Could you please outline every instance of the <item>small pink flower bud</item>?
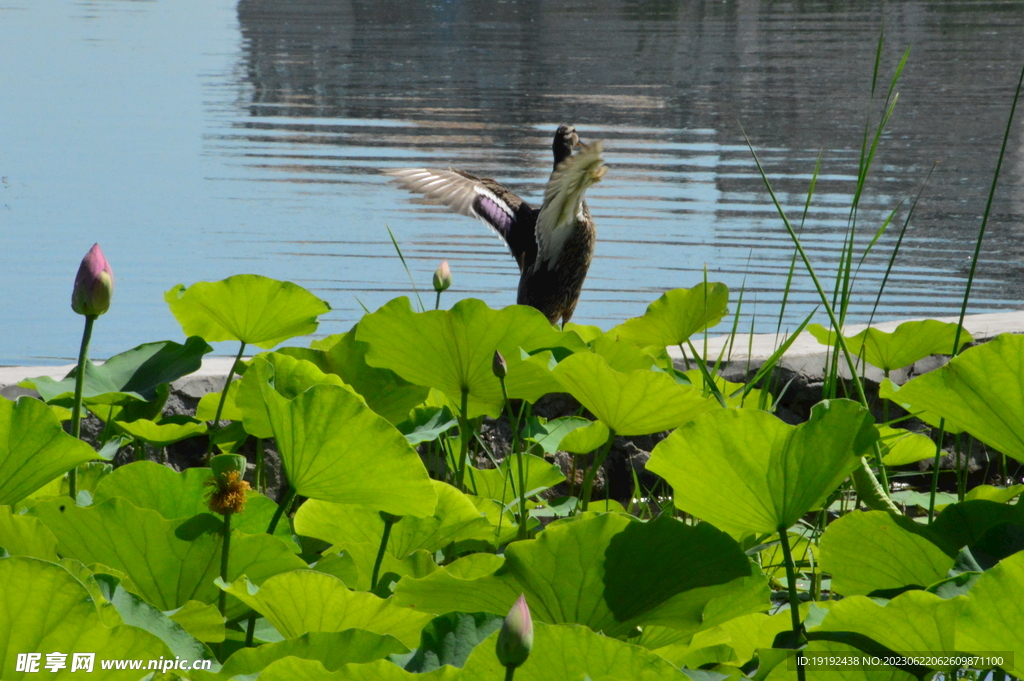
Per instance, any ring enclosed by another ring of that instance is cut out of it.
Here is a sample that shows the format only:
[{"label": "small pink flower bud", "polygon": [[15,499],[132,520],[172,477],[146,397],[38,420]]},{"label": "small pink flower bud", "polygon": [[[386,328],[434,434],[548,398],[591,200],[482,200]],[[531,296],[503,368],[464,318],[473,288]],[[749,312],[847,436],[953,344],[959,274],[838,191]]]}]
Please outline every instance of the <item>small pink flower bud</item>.
[{"label": "small pink flower bud", "polygon": [[532,618],[524,594],[521,594],[504,620],[497,640],[496,655],[500,664],[505,667],[518,667],[525,663],[532,649],[533,641],[533,629]]},{"label": "small pink flower bud", "polygon": [[433,276],[433,286],[436,292],[440,293],[446,290],[451,286],[452,280],[452,275],[447,260],[444,260],[440,265],[435,272]]},{"label": "small pink flower bud", "polygon": [[496,350],[495,351],[492,362],[492,370],[495,376],[500,379],[504,379],[506,377],[508,368],[507,363],[500,351]]},{"label": "small pink flower bud", "polygon": [[75,280],[71,304],[73,311],[81,315],[94,317],[104,314],[109,308],[114,282],[113,273],[98,244],[94,244],[82,261]]}]

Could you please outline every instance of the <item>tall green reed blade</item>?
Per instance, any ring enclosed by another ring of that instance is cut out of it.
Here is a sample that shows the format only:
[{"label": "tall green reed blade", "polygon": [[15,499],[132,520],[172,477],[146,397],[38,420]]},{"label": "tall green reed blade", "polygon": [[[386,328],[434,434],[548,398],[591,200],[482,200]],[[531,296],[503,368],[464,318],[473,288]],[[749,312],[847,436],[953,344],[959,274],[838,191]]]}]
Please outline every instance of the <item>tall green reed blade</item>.
[{"label": "tall green reed blade", "polygon": [[[983,241],[1009,138],[1024,79],[1024,67],[1022,67],[1005,130],[982,221],[979,229],[960,312],[952,352],[955,357],[959,353],[959,344],[964,322]],[[929,523],[933,522],[934,516],[939,467],[941,458],[945,419],[940,419],[935,458],[933,462],[933,472],[929,505]],[[1002,474],[1005,478],[1005,456],[1004,456]]]},{"label": "tall green reed blade", "polygon": [[[795,231],[778,199],[751,143],[741,125],[742,131],[763,182],[790,236],[820,298],[831,323],[835,329],[841,328],[833,308],[829,303],[827,295]],[[861,467],[855,470],[853,474],[864,502],[872,508],[882,508],[899,513],[898,509],[888,497],[866,462],[862,459]],[[855,361],[841,333],[837,333],[837,342],[849,369],[859,402],[868,409],[868,401],[862,382],[857,374]],[[875,447],[876,458],[881,460],[881,454],[876,442]]]},{"label": "tall green reed blade", "polygon": [[409,279],[418,303],[420,313],[426,309],[423,304],[420,295],[416,286],[414,278],[407,264],[403,254],[397,241],[389,226],[385,225],[394,247],[406,272]]}]

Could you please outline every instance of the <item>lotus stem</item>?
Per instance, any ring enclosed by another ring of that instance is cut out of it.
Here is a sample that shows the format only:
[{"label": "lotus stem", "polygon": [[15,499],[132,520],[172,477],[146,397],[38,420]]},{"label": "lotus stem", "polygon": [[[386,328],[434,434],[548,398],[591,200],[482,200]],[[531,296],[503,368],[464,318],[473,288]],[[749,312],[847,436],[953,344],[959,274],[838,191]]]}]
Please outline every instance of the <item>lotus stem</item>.
[{"label": "lotus stem", "polygon": [[296,490],[289,484],[286,494],[282,502],[278,507],[271,520],[266,533],[273,535],[280,520],[292,503],[296,494]]},{"label": "lotus stem", "polygon": [[258,492],[265,494],[266,490],[265,466],[264,459],[265,453],[264,438],[256,438],[256,457],[255,486]]},{"label": "lotus stem", "polygon": [[392,527],[395,521],[389,517],[383,516],[384,528],[374,565],[371,578],[371,591],[375,590],[378,583],[380,569],[389,539]]},{"label": "lotus stem", "polygon": [[512,407],[508,394],[504,376],[500,376],[499,379],[512,431],[511,453],[516,454],[518,467],[519,495],[519,526],[516,538],[523,540],[528,539],[529,535],[528,522],[528,516],[526,506],[526,482],[523,457],[519,439],[519,419]]},{"label": "lotus stem", "polygon": [[581,493],[581,511],[585,513],[588,509],[593,483],[597,472],[605,460],[612,446],[615,436],[615,431],[609,428],[609,436],[606,442],[587,471],[585,476]]},{"label": "lotus stem", "polygon": [[249,618],[247,625],[245,643],[245,647],[253,647],[253,643],[255,627],[256,617],[254,612]]},{"label": "lotus stem", "polygon": [[933,522],[935,513],[936,497],[942,451],[942,443],[944,435],[945,419],[941,417],[938,429],[936,440],[936,451],[933,463],[933,469],[930,490],[930,496],[928,518],[929,525]]},{"label": "lotus stem", "polygon": [[[91,338],[94,322],[98,316],[92,315],[86,316],[79,354],[72,411],[71,435],[76,439],[80,439],[81,427],[82,396],[84,383],[84,377],[88,354],[88,348]],[[77,497],[77,466],[68,472],[69,494],[73,502]]]},{"label": "lotus stem", "polygon": [[[783,553],[786,571],[788,592],[791,615],[792,629],[794,636],[794,643],[800,640],[802,629],[799,610],[799,601],[796,583],[796,572],[788,536],[788,528],[780,526],[778,532]],[[797,671],[798,681],[805,681],[806,675],[804,666],[797,658]]]},{"label": "lotus stem", "polygon": [[[223,539],[220,572],[220,577],[224,582],[228,582],[228,566],[230,545],[231,525],[231,520],[232,512],[229,511],[223,514],[223,527],[222,529]],[[226,591],[221,590],[218,599],[218,606],[220,614],[224,617],[226,609]]]},{"label": "lotus stem", "polygon": [[464,480],[465,476],[470,438],[469,430],[468,407],[468,387],[462,387],[459,421],[460,435],[460,453],[456,473],[456,486],[460,491],[465,492]]},{"label": "lotus stem", "polygon": [[214,419],[208,433],[208,442],[206,452],[206,458],[210,457],[214,445],[213,438],[214,434],[219,428],[219,422],[230,386],[235,373],[235,367],[241,359],[246,346],[244,341],[240,343],[240,348],[231,366],[220,397]]},{"label": "lotus stem", "polygon": [[507,666],[509,667],[505,667],[505,681],[513,681],[513,679],[516,667],[512,666]]}]

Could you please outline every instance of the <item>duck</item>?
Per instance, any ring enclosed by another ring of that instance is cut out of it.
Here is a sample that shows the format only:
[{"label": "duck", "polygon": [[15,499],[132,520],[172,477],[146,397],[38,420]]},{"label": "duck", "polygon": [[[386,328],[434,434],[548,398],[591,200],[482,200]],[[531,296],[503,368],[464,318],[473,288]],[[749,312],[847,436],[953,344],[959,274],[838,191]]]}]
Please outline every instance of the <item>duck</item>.
[{"label": "duck", "polygon": [[501,237],[518,264],[520,277],[517,294],[517,304],[530,306],[540,311],[554,325],[565,326],[573,316],[593,257],[596,239],[596,229],[584,197],[588,188],[601,180],[609,169],[603,162],[601,141],[582,144],[574,125],[561,125],[556,130],[552,145],[554,165],[545,187],[542,205],[535,209],[513,192],[491,178],[483,178],[455,168],[444,170],[421,168],[400,169],[387,171],[398,185],[431,201],[447,206],[456,213],[481,220]]}]

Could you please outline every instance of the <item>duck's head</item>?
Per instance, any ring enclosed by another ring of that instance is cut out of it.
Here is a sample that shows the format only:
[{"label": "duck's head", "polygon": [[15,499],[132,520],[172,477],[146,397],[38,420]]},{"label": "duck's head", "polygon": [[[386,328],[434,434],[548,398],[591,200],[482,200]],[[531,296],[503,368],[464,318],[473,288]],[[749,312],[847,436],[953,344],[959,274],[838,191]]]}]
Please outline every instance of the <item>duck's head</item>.
[{"label": "duck's head", "polygon": [[552,147],[554,155],[555,167],[565,159],[572,155],[573,149],[581,143],[575,128],[573,125],[560,125],[556,131]]}]

